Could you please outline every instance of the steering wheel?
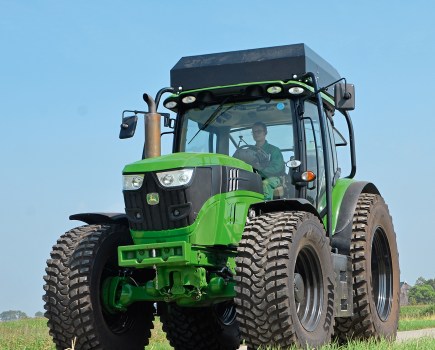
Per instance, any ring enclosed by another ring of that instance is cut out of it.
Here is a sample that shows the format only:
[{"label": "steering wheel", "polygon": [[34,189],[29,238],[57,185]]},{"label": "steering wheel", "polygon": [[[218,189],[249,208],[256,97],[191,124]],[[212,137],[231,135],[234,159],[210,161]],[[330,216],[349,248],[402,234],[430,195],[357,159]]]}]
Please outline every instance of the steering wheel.
[{"label": "steering wheel", "polygon": [[233,156],[234,157],[239,159],[249,164],[255,168],[263,168],[266,161],[268,161],[269,155],[263,150],[253,145],[243,145],[237,149]]},{"label": "steering wheel", "polygon": [[257,150],[258,148],[256,146],[252,145],[244,144],[246,145],[243,145],[239,147],[238,146],[238,150],[243,149],[248,149]]}]

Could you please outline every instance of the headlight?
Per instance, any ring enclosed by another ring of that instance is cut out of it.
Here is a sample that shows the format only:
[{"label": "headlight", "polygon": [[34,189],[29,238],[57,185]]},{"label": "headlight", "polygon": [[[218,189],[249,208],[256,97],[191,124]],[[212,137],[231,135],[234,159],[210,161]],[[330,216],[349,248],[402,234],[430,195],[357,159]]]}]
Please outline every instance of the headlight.
[{"label": "headlight", "polygon": [[191,181],[193,173],[193,169],[181,169],[183,170],[178,170],[165,172],[161,172],[156,174],[159,181],[162,186],[167,187],[174,187],[186,185]]},{"label": "headlight", "polygon": [[140,189],[143,183],[144,178],[144,174],[137,174],[133,175],[123,175],[123,190],[135,190]]}]

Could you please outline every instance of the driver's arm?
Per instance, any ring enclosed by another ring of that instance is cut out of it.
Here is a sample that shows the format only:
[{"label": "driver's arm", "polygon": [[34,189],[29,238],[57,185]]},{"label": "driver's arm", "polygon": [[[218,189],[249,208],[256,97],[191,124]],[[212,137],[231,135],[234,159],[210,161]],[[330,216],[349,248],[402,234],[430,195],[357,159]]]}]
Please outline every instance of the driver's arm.
[{"label": "driver's arm", "polygon": [[273,146],[268,146],[271,148],[266,151],[270,154],[270,161],[268,165],[262,169],[261,168],[261,173],[263,173],[265,177],[280,176],[284,174],[285,169],[285,165],[282,153],[281,152],[277,147]]}]

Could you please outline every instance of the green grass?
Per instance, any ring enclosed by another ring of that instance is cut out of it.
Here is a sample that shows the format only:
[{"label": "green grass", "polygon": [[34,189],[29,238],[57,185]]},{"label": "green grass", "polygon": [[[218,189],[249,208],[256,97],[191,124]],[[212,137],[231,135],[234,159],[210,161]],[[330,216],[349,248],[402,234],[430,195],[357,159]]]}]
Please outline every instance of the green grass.
[{"label": "green grass", "polygon": [[49,336],[45,318],[38,318],[36,319],[27,319],[16,321],[0,322],[0,349],[5,350],[54,350],[55,348],[51,339]]},{"label": "green grass", "polygon": [[[0,322],[0,350],[56,350],[49,335],[45,317],[36,319],[26,319],[18,321],[4,322]],[[377,342],[372,341],[366,342],[352,342],[343,347],[336,344],[332,344],[322,347],[321,350],[415,350],[431,350],[435,349],[435,339],[427,338],[419,339],[397,343],[390,343],[385,341]],[[399,326],[399,331],[408,330],[413,330],[427,328],[435,328],[435,305],[429,306],[407,306],[401,308]],[[169,350],[173,349],[167,341],[160,322],[157,317],[150,341],[150,344],[144,349],[148,350]],[[267,350],[279,350],[276,348],[272,348],[268,347]]]},{"label": "green grass", "polygon": [[147,350],[166,350],[173,349],[170,345],[166,338],[166,336],[162,329],[162,325],[160,321],[159,322],[159,317],[156,317],[155,321],[154,322],[154,328],[151,333],[151,337],[149,345],[144,348]]},{"label": "green grass", "polygon": [[[385,341],[376,342],[374,341],[361,342],[357,341],[351,342],[345,346],[341,346],[337,344],[332,344],[324,346],[318,350],[435,350],[435,339],[431,338],[422,338],[409,341],[398,343],[393,343]],[[147,350],[170,350],[174,349],[165,341],[164,343],[156,343],[152,341],[150,345],[145,348]],[[285,350],[274,347],[267,347],[262,350]],[[291,350],[296,350],[296,348],[291,348]]]},{"label": "green grass", "polygon": [[418,318],[431,316],[435,316],[435,304],[431,305],[410,305],[401,307],[400,312],[400,318]]},{"label": "green grass", "polygon": [[405,306],[401,308],[400,312],[399,327],[399,331],[403,331],[423,329],[428,328],[435,328],[435,305],[416,305],[414,306]]},{"label": "green grass", "polygon": [[435,328],[435,318],[433,319],[427,319],[407,320],[400,320],[399,323],[399,331],[419,330],[420,329]]}]

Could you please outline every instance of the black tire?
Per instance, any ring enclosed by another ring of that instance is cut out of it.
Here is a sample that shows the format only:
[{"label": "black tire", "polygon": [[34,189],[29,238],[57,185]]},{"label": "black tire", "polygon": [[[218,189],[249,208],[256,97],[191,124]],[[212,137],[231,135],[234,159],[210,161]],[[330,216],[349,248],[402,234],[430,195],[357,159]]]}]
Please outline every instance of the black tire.
[{"label": "black tire", "polygon": [[51,252],[50,257],[47,261],[46,274],[44,277],[45,282],[44,287],[45,293],[43,297],[45,311],[45,316],[48,320],[49,333],[52,337],[57,349],[63,349],[71,347],[71,339],[74,338],[72,325],[72,321],[68,307],[69,303],[69,276],[70,268],[69,264],[71,255],[82,236],[86,235],[88,231],[86,227],[80,227],[67,232],[58,239]]},{"label": "black tire", "polygon": [[[50,283],[50,296],[45,298],[48,322],[52,336],[59,349],[70,347],[75,340],[75,349],[143,349],[148,343],[152,326],[154,308],[152,303],[136,303],[128,307],[127,311],[114,314],[110,314],[104,310],[100,296],[102,283],[107,276],[117,276],[120,270],[117,264],[117,246],[131,244],[131,239],[127,228],[119,225],[91,225],[71,230],[70,235],[76,233],[79,237],[65,256],[65,263],[62,265],[64,278],[61,291],[54,283]],[[65,305],[64,313],[66,321],[62,329],[50,326],[57,317],[54,313],[48,310],[54,309],[57,304]],[[52,272],[47,270],[48,280],[53,280]],[[60,343],[55,340],[60,338],[65,337]],[[68,294],[64,293],[68,289]]]},{"label": "black tire", "polygon": [[253,219],[247,224],[238,248],[238,255],[236,259],[236,296],[237,316],[240,326],[241,335],[249,349],[256,349],[260,346],[278,346],[285,348],[294,345],[301,347],[318,347],[330,341],[334,323],[334,275],[330,243],[320,222],[313,214],[295,211],[263,214]]},{"label": "black tire", "polygon": [[167,338],[171,345],[176,350],[231,350],[239,348],[240,344],[240,334],[236,317],[236,310],[233,302],[223,302],[210,307],[201,307],[195,308],[181,307],[175,304],[159,304],[159,310],[162,309],[161,316],[162,327],[166,334]]},{"label": "black tire", "polygon": [[373,194],[361,194],[358,200],[356,209],[353,218],[353,228],[350,253],[352,261],[353,277],[354,316],[349,318],[336,318],[335,334],[340,342],[345,342],[351,339],[385,338],[391,340],[395,339],[397,332],[399,313],[399,298],[400,294],[399,277],[399,259],[393,223],[386,204],[381,196]]}]

